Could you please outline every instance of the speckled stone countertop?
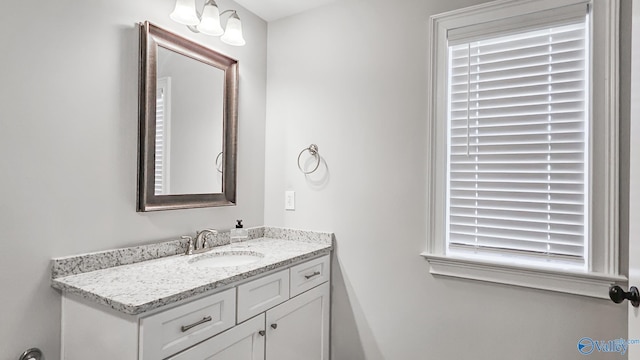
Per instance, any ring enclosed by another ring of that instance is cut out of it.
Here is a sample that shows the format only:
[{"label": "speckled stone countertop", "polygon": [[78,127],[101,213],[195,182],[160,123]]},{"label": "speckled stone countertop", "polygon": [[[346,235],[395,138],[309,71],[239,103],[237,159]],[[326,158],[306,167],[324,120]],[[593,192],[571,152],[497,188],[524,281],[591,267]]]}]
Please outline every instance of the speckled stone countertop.
[{"label": "speckled stone countertop", "polygon": [[[250,240],[240,243],[228,244],[228,239],[222,239],[212,251],[195,255],[182,255],[184,244],[178,241],[54,259],[52,261],[52,287],[107,306],[123,313],[136,315],[204,293],[211,290],[307,259],[330,253],[332,246],[333,234],[267,227],[250,230]],[[256,262],[244,265],[231,267],[211,267],[194,264],[194,260],[203,257],[213,257],[222,252],[232,252],[242,254],[257,253],[264,256]]]}]

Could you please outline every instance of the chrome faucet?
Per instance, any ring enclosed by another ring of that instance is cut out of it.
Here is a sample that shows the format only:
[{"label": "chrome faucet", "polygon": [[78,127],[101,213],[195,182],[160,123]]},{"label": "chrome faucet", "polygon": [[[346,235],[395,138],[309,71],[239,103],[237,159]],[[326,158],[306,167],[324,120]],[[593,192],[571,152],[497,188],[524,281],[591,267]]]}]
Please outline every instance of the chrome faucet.
[{"label": "chrome faucet", "polygon": [[195,240],[194,247],[194,251],[202,252],[206,251],[211,248],[211,244],[212,238],[218,234],[218,230],[209,229],[205,229],[197,233]]},{"label": "chrome faucet", "polygon": [[208,229],[204,229],[204,230],[197,232],[195,239],[190,236],[182,236],[181,238],[187,241],[187,249],[184,255],[189,255],[196,254],[208,251],[212,249],[212,243],[211,245],[212,238],[218,234],[218,230]]}]

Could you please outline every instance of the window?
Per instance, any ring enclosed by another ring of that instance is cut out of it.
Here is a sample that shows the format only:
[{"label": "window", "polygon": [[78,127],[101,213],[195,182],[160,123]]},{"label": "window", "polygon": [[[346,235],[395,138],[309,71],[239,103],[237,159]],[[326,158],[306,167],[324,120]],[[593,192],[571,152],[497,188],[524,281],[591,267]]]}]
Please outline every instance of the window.
[{"label": "window", "polygon": [[511,35],[501,36],[449,46],[448,131],[447,234],[449,252],[464,255],[483,255],[489,257],[507,252],[512,256],[537,262],[538,257],[548,259],[549,263],[583,267],[586,263],[586,208],[588,179],[586,175],[588,112],[587,108],[586,11],[576,23],[550,26]]},{"label": "window", "polygon": [[[541,1],[499,1],[432,17],[431,90],[430,104],[432,157],[430,183],[430,208],[428,249],[424,254],[430,262],[432,273],[567,292],[606,298],[610,283],[626,281],[618,272],[617,233],[617,68],[605,68],[606,64],[617,63],[617,20],[618,2],[611,0],[595,2],[575,0]],[[595,37],[593,33],[606,30],[608,37]]]}]

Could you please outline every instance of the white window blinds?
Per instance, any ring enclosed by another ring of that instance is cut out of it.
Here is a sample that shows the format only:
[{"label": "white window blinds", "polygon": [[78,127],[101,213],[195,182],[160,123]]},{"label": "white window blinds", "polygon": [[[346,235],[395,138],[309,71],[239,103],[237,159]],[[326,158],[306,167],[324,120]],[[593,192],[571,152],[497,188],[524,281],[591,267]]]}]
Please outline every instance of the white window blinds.
[{"label": "white window blinds", "polygon": [[169,175],[170,165],[169,157],[170,139],[170,132],[169,132],[171,116],[171,77],[165,77],[157,79],[156,96],[156,117],[155,150],[154,173],[154,195],[164,195],[169,194],[170,186],[170,179]]},{"label": "white window blinds", "polygon": [[447,229],[448,252],[464,254],[508,255],[547,260],[551,258],[584,266],[588,242],[588,129],[587,29],[585,16],[582,21],[563,24],[469,42],[457,42],[449,47],[449,71]]},{"label": "white window blinds", "polygon": [[164,92],[162,87],[158,87],[157,91],[156,106],[156,125],[155,148],[154,194],[163,194],[164,186],[163,187],[164,170],[163,165],[164,161],[164,136],[165,132],[164,125]]}]

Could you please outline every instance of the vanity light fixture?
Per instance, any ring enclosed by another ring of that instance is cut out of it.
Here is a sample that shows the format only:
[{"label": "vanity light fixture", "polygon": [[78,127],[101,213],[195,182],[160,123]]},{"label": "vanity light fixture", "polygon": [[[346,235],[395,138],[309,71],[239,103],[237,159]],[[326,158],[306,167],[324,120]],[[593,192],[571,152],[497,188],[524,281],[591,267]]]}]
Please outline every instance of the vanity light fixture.
[{"label": "vanity light fixture", "polygon": [[[185,25],[194,32],[198,32],[212,36],[218,36],[222,35],[220,39],[227,44],[235,46],[242,46],[246,43],[243,37],[241,21],[237,14],[236,10],[226,10],[221,13],[215,1],[213,0],[207,0],[201,14],[196,9],[196,5],[195,0],[176,0],[175,8],[169,16],[172,20]],[[220,16],[227,13],[231,14],[227,22],[225,31],[223,29],[220,22]]]}]

